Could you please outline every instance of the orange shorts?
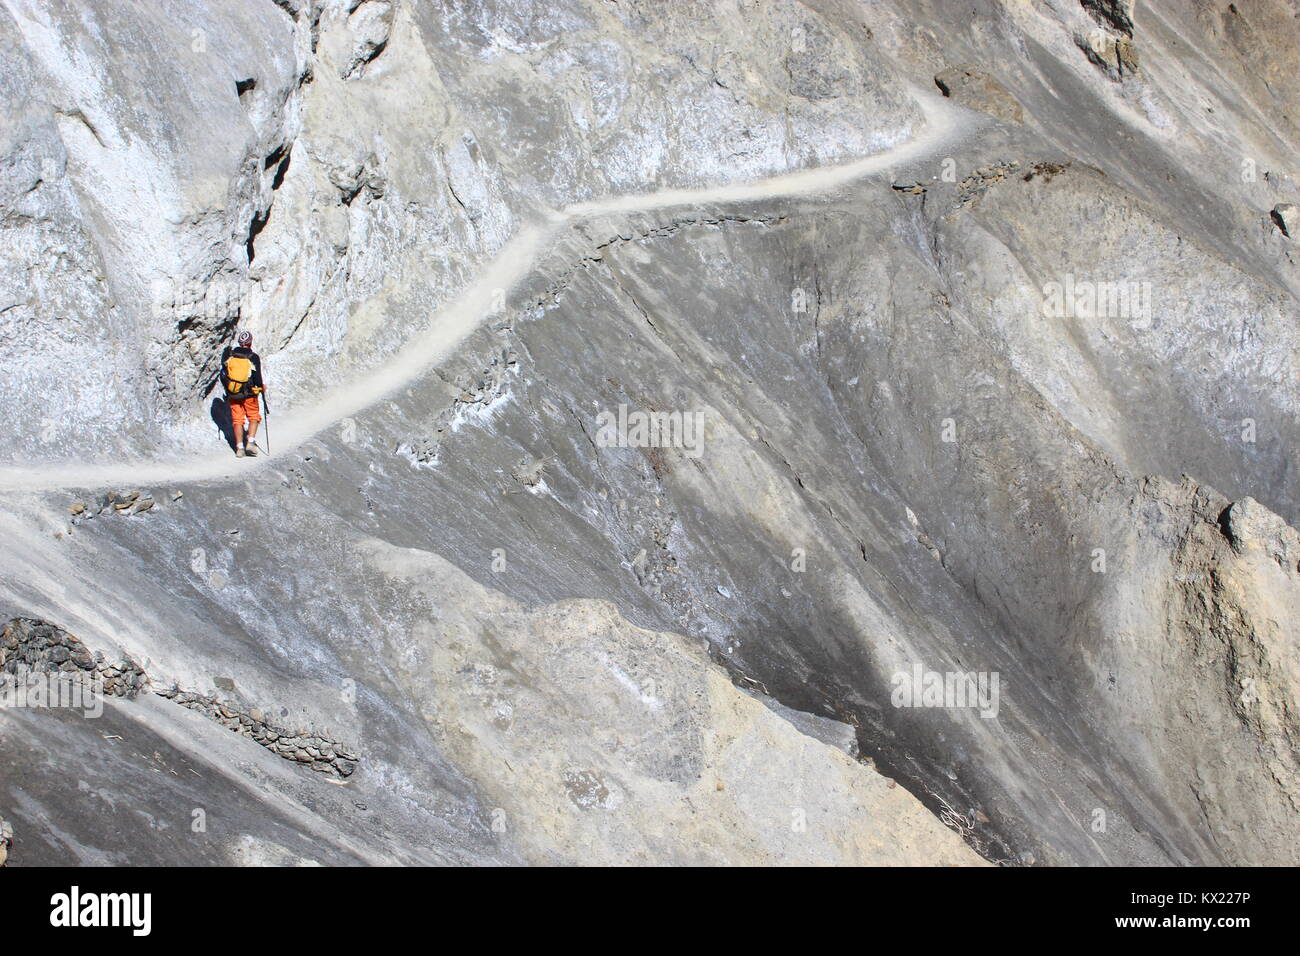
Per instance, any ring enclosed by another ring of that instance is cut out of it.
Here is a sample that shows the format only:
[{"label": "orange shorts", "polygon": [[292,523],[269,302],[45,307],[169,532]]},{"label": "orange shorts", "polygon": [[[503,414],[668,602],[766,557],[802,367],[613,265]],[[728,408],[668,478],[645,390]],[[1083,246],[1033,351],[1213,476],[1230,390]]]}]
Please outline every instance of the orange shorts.
[{"label": "orange shorts", "polygon": [[244,398],[227,398],[231,416],[232,425],[239,427],[245,426],[245,422],[258,422],[262,420],[258,397],[255,395]]}]

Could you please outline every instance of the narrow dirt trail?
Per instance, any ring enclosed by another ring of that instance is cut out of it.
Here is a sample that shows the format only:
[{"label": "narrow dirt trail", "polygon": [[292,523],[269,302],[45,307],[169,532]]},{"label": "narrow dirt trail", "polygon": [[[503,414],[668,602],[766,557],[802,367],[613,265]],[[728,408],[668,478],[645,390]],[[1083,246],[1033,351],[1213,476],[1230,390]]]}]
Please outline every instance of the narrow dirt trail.
[{"label": "narrow dirt trail", "polygon": [[446,357],[493,314],[492,307],[502,288],[508,292],[532,272],[539,258],[562,230],[584,221],[678,207],[700,207],[822,194],[868,176],[939,154],[982,124],[978,116],[931,91],[911,89],[925,116],[925,128],[906,143],[852,162],[781,174],[751,182],[712,187],[664,190],[577,203],[552,214],[547,222],[524,227],[504,245],[472,282],[433,316],[426,330],[411,339],[384,368],[382,373],[344,386],[312,405],[291,408],[269,421],[273,456],[238,460],[224,446],[210,454],[185,458],[73,463],[27,468],[0,466],[0,491],[33,491],[220,480],[244,480],[325,430],[404,388]]}]

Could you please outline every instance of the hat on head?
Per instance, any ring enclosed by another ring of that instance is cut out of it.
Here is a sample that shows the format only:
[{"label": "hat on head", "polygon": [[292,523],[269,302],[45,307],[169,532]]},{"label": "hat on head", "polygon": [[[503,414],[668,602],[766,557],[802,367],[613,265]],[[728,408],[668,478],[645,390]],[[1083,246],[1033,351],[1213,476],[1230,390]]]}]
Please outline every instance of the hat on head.
[{"label": "hat on head", "polygon": [[253,339],[251,332],[247,331],[244,331],[239,334],[237,342],[240,347],[247,348],[251,347]]}]

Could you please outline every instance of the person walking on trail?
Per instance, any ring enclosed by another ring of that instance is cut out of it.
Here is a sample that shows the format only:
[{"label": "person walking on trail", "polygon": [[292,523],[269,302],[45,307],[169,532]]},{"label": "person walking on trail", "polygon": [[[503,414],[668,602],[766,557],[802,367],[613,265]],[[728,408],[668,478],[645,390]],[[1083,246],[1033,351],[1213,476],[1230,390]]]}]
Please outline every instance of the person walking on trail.
[{"label": "person walking on trail", "polygon": [[262,452],[255,439],[262,416],[258,400],[265,390],[261,357],[252,349],[252,333],[245,331],[238,336],[237,347],[229,351],[224,361],[221,378],[230,414],[235,442],[236,457],[256,457]]}]

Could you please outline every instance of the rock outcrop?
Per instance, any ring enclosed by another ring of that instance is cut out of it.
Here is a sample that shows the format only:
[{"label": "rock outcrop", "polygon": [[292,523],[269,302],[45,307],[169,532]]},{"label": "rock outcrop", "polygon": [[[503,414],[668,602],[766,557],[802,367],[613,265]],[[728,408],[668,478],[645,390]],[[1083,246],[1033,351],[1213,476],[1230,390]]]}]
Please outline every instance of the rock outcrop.
[{"label": "rock outcrop", "polygon": [[980,110],[1005,121],[1019,123],[1023,122],[1023,110],[1003,85],[987,72],[968,66],[947,69],[934,76],[935,83],[944,96],[953,98],[964,105]]}]

